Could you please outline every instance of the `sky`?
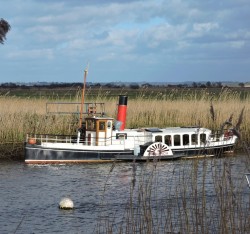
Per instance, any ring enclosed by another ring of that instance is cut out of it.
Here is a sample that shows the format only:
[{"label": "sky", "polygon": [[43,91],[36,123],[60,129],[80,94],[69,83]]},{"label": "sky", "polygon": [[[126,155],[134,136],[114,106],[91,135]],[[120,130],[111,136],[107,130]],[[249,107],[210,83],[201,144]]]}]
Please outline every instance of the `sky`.
[{"label": "sky", "polygon": [[188,82],[223,82],[227,81],[240,82],[250,82],[250,0],[114,0],[0,0],[0,17],[9,22],[11,29],[4,44],[0,46],[0,83],[11,82],[83,82],[84,70],[88,67],[88,82]]}]

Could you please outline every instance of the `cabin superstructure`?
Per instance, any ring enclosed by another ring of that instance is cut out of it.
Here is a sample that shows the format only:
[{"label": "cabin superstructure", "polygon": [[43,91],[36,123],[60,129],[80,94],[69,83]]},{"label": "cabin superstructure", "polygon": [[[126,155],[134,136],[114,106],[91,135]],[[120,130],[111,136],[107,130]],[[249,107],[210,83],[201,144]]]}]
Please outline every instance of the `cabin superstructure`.
[{"label": "cabin superstructure", "polygon": [[86,129],[84,139],[86,139],[82,142],[84,145],[95,146],[109,146],[110,149],[112,149],[112,146],[119,146],[124,149],[133,150],[137,147],[146,143],[152,141],[152,134],[149,132],[142,129],[127,129],[121,130],[115,127],[115,119],[107,117],[97,117],[94,116],[85,118],[86,122]]},{"label": "cabin superstructure", "polygon": [[92,116],[94,117],[87,117],[85,118],[86,124],[85,141],[87,145],[100,146],[107,146],[111,145],[112,141],[111,142],[113,125],[114,120],[113,118],[103,117],[96,117]]}]

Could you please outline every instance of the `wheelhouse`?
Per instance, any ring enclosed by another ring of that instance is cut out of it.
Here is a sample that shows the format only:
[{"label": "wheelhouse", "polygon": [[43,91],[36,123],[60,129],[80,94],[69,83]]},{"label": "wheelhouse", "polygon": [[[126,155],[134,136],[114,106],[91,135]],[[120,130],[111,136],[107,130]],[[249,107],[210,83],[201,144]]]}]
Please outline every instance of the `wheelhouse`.
[{"label": "wheelhouse", "polygon": [[86,126],[85,143],[86,141],[87,145],[104,146],[111,145],[111,141],[113,124],[114,119],[113,118],[103,117],[86,117]]}]

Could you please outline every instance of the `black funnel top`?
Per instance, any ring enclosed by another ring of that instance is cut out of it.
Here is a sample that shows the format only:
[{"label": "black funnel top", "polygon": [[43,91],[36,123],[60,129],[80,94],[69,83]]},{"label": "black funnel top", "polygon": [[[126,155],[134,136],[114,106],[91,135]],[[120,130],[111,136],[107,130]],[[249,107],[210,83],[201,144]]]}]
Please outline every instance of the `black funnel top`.
[{"label": "black funnel top", "polygon": [[127,105],[127,99],[128,97],[124,95],[119,95],[119,105]]}]

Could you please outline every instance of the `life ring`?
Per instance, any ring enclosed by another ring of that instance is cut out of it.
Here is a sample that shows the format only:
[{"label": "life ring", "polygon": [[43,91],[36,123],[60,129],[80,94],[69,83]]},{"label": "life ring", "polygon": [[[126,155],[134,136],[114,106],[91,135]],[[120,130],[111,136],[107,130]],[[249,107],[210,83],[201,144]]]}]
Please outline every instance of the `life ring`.
[{"label": "life ring", "polygon": [[33,145],[36,144],[36,139],[34,138],[29,138],[28,143]]},{"label": "life ring", "polygon": [[229,137],[229,133],[227,129],[224,133],[224,138],[228,138]]},{"label": "life ring", "polygon": [[224,139],[229,139],[233,136],[233,132],[229,130],[226,130],[224,133]]}]

